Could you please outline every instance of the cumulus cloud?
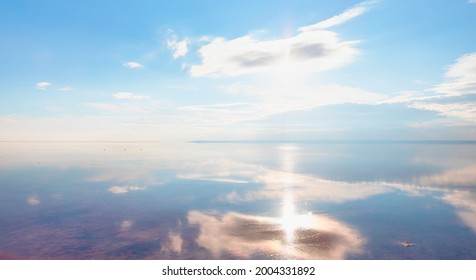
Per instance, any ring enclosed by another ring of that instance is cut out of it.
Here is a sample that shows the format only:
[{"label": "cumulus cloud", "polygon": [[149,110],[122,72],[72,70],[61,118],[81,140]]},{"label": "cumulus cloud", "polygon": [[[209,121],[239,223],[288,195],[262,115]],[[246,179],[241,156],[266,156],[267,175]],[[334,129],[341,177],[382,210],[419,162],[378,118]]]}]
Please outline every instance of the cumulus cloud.
[{"label": "cumulus cloud", "polygon": [[144,66],[137,62],[135,62],[129,61],[131,62],[124,63],[123,66],[127,68],[136,69],[141,68]]},{"label": "cumulus cloud", "polygon": [[184,56],[188,53],[188,46],[190,42],[190,39],[188,38],[182,39],[184,40],[179,41],[175,38],[171,38],[167,40],[167,45],[169,49],[173,51],[173,57],[176,58]]},{"label": "cumulus cloud", "polygon": [[124,100],[141,100],[149,98],[146,96],[137,95],[133,93],[127,92],[118,92],[114,94],[113,93],[113,97],[117,99]]},{"label": "cumulus cloud", "polygon": [[472,53],[461,56],[457,59],[455,63],[449,66],[445,74],[445,82],[436,86],[433,89],[435,92],[458,96],[458,95],[471,94],[476,94],[476,53]]},{"label": "cumulus cloud", "polygon": [[113,186],[109,188],[108,191],[114,194],[123,194],[132,191],[136,191],[145,190],[146,188],[147,187],[131,186]]},{"label": "cumulus cloud", "polygon": [[364,13],[368,10],[370,2],[364,2],[332,18],[310,25],[299,28],[297,34],[289,38],[271,39],[261,39],[248,35],[228,40],[224,38],[216,38],[210,41],[199,49],[199,53],[202,59],[201,64],[191,65],[190,74],[195,77],[210,76],[216,77],[223,76],[235,76],[248,73],[273,72],[277,69],[285,69],[289,73],[297,73],[301,74],[337,68],[349,63],[360,52],[354,47],[359,41],[341,41],[336,33],[325,29],[345,22]]},{"label": "cumulus cloud", "polygon": [[36,84],[36,89],[41,90],[46,90],[51,84],[48,82],[39,82],[37,83]]},{"label": "cumulus cloud", "polygon": [[323,30],[303,31],[293,37],[284,39],[266,40],[256,39],[249,35],[230,40],[218,38],[198,49],[202,59],[202,64],[192,65],[190,69],[190,74],[195,77],[206,76],[236,76],[241,74],[273,71],[280,68],[291,69],[299,69],[299,72],[308,71],[319,71],[336,68],[350,62],[359,52],[354,46],[358,41],[340,41],[335,32]]}]

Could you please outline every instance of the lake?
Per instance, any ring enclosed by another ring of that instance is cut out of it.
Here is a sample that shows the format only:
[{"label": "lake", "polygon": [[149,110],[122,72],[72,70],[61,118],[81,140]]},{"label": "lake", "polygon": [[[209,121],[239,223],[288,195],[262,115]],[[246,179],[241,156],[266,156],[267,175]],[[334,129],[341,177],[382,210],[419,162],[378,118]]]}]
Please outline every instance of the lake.
[{"label": "lake", "polygon": [[476,259],[476,142],[325,141],[311,142],[204,142],[183,143],[137,142],[0,142],[0,259],[406,259]]}]

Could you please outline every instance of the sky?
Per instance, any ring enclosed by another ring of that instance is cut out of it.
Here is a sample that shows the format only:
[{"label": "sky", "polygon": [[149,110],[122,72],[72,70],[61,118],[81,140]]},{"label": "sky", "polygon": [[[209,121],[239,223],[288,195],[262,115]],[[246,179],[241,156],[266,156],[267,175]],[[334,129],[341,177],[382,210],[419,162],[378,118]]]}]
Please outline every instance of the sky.
[{"label": "sky", "polygon": [[216,1],[209,0],[143,1],[105,0],[98,1],[4,0],[0,2],[0,141],[112,141],[274,140],[476,140],[476,0],[401,0],[355,1],[308,0]]}]

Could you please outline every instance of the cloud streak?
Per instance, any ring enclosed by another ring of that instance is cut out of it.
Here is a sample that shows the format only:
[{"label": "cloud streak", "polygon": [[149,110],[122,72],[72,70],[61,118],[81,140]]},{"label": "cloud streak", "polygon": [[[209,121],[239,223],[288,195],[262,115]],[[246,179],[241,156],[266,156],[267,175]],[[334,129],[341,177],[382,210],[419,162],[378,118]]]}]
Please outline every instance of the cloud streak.
[{"label": "cloud streak", "polygon": [[297,30],[303,32],[317,30],[325,29],[342,24],[348,21],[365,13],[369,10],[369,5],[378,1],[368,1],[359,4],[347,10],[340,14],[312,25],[302,27]]},{"label": "cloud streak", "polygon": [[129,61],[131,62],[124,63],[123,66],[127,68],[136,69],[143,68],[143,65],[137,62]]},{"label": "cloud streak", "polygon": [[148,99],[148,97],[147,96],[137,95],[133,93],[125,92],[118,92],[114,94],[113,93],[113,97],[120,100],[141,100]]}]

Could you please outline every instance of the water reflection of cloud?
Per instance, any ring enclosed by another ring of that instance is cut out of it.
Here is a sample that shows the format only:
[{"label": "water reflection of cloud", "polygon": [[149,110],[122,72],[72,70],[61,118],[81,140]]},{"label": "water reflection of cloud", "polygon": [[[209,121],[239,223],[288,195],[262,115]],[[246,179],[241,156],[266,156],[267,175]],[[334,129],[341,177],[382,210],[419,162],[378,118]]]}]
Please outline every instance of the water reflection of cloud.
[{"label": "water reflection of cloud", "polygon": [[362,199],[375,195],[391,191],[392,190],[382,184],[373,182],[366,182],[352,183],[341,181],[331,181],[300,174],[269,170],[256,177],[256,181],[264,184],[264,188],[256,191],[249,192],[243,197],[247,200],[262,199],[269,199],[280,198],[282,195],[282,191],[288,188],[292,188],[294,197],[304,199],[310,199],[334,202],[341,202]]},{"label": "water reflection of cloud", "polygon": [[198,245],[206,249],[216,258],[231,256],[238,258],[253,258],[257,256],[275,258],[318,259],[343,259],[350,254],[359,254],[364,242],[357,231],[342,223],[322,215],[297,216],[293,217],[298,220],[307,221],[294,230],[292,242],[287,238],[286,228],[281,218],[275,218],[246,215],[231,212],[220,216],[197,211],[193,211],[188,214],[188,223],[199,227],[200,232],[196,241]]},{"label": "water reflection of cloud", "polygon": [[456,190],[446,194],[443,198],[444,201],[456,207],[456,212],[460,219],[476,233],[476,193],[470,191]]},{"label": "water reflection of cloud", "polygon": [[422,177],[419,181],[425,185],[439,186],[456,187],[476,187],[476,166],[472,165],[474,166],[469,166],[458,169],[453,169],[447,170],[435,175]]},{"label": "water reflection of cloud", "polygon": [[36,205],[40,204],[40,200],[35,196],[31,196],[27,198],[27,202],[28,204],[33,206]]},{"label": "water reflection of cloud", "polygon": [[243,180],[229,178],[211,177],[191,176],[182,175],[178,175],[177,178],[187,180],[197,180],[213,182],[226,183],[245,184],[250,182]]},{"label": "water reflection of cloud", "polygon": [[167,255],[174,254],[178,254],[182,253],[183,241],[183,240],[180,234],[176,232],[170,231],[168,235],[167,241],[163,244],[161,249],[161,253]]},{"label": "water reflection of cloud", "polygon": [[228,183],[248,183],[260,167],[255,165],[236,162],[229,160],[209,160],[209,161],[197,163],[186,163],[179,167],[177,178],[188,180],[199,180]]},{"label": "water reflection of cloud", "polygon": [[[392,191],[385,183],[379,182],[363,182],[353,183],[342,181],[337,181],[327,180],[293,172],[272,170],[259,165],[238,163],[230,161],[214,161],[195,165],[189,164],[181,170],[177,177],[182,179],[201,180],[228,183],[238,183],[251,182],[263,184],[263,188],[256,190],[245,192],[243,195],[235,191],[224,195],[225,200],[232,202],[260,200],[261,199],[281,199],[284,190],[291,188],[296,199],[310,199],[334,202],[341,202],[366,198],[370,196]],[[291,168],[288,163],[285,168]]]},{"label": "water reflection of cloud", "polygon": [[123,220],[119,225],[120,230],[124,230],[122,231],[128,230],[132,227],[133,223],[131,220]]},{"label": "water reflection of cloud", "polygon": [[147,187],[133,186],[113,186],[109,188],[108,191],[114,194],[123,194],[132,191],[136,191],[145,190],[146,188]]}]

